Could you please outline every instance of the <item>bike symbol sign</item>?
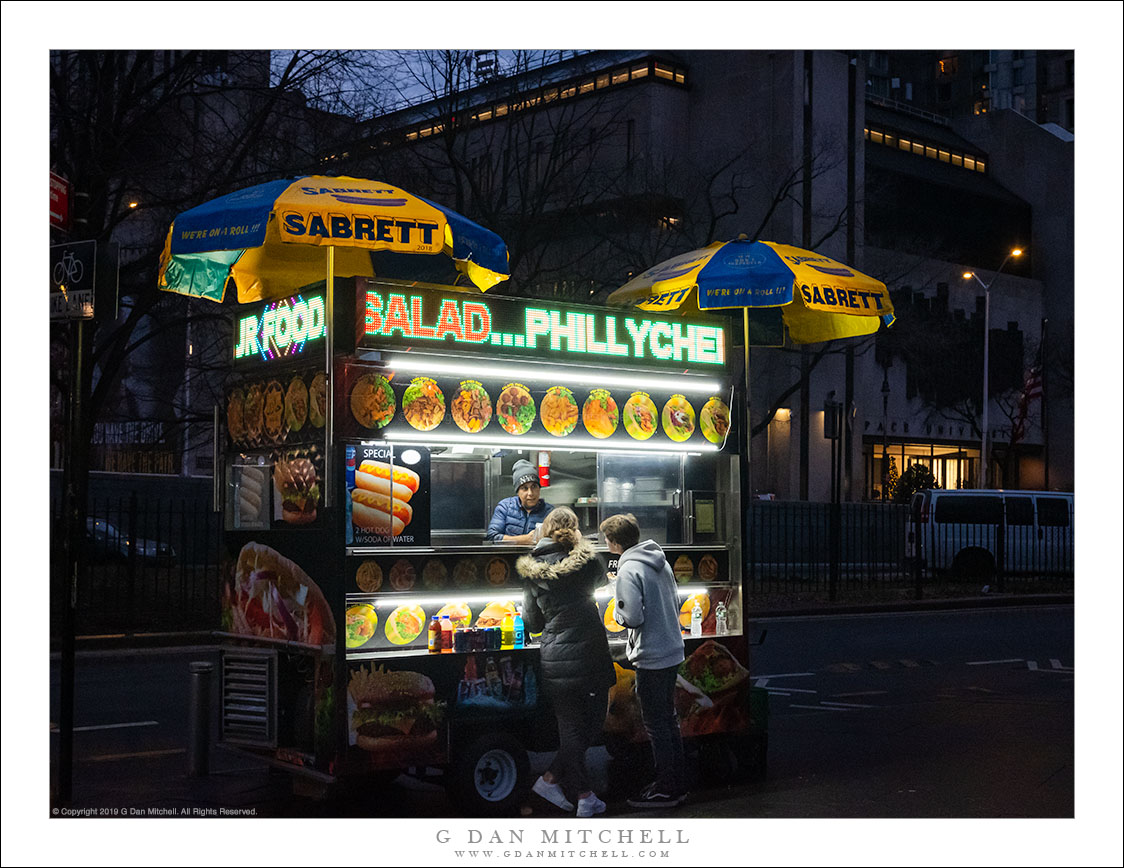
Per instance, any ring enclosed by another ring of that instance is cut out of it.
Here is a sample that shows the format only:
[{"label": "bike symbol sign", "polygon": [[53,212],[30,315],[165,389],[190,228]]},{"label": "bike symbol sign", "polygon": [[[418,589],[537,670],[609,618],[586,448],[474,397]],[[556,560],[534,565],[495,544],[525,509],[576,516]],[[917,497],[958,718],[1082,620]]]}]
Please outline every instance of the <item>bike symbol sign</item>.
[{"label": "bike symbol sign", "polygon": [[50,250],[50,319],[76,319],[93,318],[94,312],[96,241],[85,241],[52,246]]}]

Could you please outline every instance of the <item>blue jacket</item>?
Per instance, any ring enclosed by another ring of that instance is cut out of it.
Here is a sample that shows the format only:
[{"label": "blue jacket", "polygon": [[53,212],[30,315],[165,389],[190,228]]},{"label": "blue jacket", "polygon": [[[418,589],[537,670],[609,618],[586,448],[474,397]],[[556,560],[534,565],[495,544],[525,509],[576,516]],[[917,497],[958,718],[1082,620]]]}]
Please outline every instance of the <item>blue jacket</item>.
[{"label": "blue jacket", "polygon": [[529,512],[523,508],[518,496],[514,495],[499,502],[488,527],[487,536],[489,540],[500,541],[505,534],[513,536],[527,533],[533,530],[536,524],[541,523],[545,517],[554,507],[544,500],[540,500],[534,509]]}]

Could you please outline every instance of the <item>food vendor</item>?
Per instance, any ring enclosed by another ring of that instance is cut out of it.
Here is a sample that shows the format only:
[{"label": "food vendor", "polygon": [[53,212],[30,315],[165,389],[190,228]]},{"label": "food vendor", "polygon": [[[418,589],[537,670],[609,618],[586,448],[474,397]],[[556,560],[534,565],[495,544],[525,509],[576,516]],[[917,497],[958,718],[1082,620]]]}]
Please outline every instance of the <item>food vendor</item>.
[{"label": "food vendor", "polygon": [[520,458],[514,463],[512,479],[516,494],[500,501],[488,526],[487,539],[497,542],[506,542],[519,545],[532,545],[535,541],[534,536],[536,528],[554,507],[541,498],[541,488],[536,470],[530,462]]}]

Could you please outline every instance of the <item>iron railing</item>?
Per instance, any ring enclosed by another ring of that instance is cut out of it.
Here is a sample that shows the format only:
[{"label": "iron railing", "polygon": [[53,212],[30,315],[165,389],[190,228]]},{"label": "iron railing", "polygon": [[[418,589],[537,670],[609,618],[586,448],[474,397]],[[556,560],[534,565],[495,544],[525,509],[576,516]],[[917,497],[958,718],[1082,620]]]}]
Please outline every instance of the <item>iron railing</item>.
[{"label": "iron railing", "polygon": [[[81,554],[85,571],[77,589],[76,612],[77,635],[204,630],[218,627],[221,587],[219,560],[220,526],[210,503],[199,499],[170,499],[139,496],[135,493],[121,498],[91,498]],[[53,638],[61,622],[65,568],[62,532],[64,526],[61,499],[51,500],[51,617]]]},{"label": "iron railing", "polygon": [[[832,503],[756,501],[747,505],[745,519],[746,588],[750,592],[827,592],[833,589],[840,597],[849,590],[896,586],[936,587],[964,581],[979,582],[995,590],[1072,589],[1074,573],[1074,546],[1072,526],[1062,528],[993,524],[931,524],[919,529],[914,526],[908,505],[888,503],[844,503],[838,505],[838,558],[832,557]],[[914,544],[917,539],[922,540],[919,553]]]}]

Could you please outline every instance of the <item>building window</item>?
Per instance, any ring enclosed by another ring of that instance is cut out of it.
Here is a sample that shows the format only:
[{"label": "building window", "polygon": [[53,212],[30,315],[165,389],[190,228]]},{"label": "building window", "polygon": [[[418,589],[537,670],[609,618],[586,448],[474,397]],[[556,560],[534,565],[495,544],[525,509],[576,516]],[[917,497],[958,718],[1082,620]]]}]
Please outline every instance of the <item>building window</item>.
[{"label": "building window", "polygon": [[675,76],[674,70],[657,62],[654,68],[656,76],[667,80],[674,80]]},{"label": "building window", "polygon": [[632,79],[637,79],[645,77],[649,74],[649,66],[646,64],[632,67],[630,74]]},{"label": "building window", "polygon": [[952,56],[937,61],[937,77],[950,77],[956,75],[958,71],[958,56]]},{"label": "building window", "polygon": [[911,150],[911,141],[903,138],[898,140],[898,145],[899,149],[907,152]]}]

